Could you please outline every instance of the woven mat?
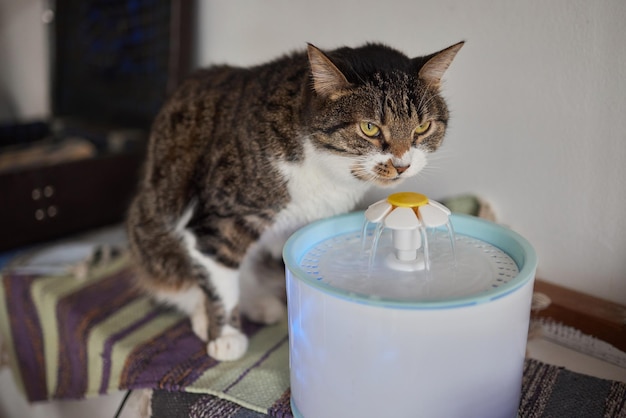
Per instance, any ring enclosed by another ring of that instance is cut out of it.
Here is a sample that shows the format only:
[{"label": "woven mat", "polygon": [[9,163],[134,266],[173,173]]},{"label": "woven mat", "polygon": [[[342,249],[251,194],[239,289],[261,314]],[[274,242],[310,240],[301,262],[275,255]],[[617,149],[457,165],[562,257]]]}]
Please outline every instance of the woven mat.
[{"label": "woven mat", "polygon": [[187,318],[176,312],[157,306],[131,286],[132,275],[128,260],[123,257],[114,262],[92,269],[84,280],[70,276],[47,277],[8,273],[0,277],[0,329],[17,383],[30,402],[51,399],[77,399],[130,389],[159,389],[214,394],[256,411],[267,413],[289,388],[287,322],[266,327],[244,321],[244,332],[250,337],[248,353],[239,361],[222,363],[207,356],[205,344],[194,335]]},{"label": "woven mat", "polygon": [[[522,396],[519,409],[519,418],[626,418],[626,383],[601,379],[573,372],[563,368],[546,364],[529,358],[525,363],[522,387]],[[293,416],[289,404],[289,394],[287,393],[277,402],[267,414],[258,413],[226,400],[210,395],[183,393],[173,393],[161,390],[153,391],[151,400],[152,418],[268,418],[289,418]]]},{"label": "woven mat", "polygon": [[[245,322],[244,330],[251,339],[247,356],[236,362],[219,362],[207,356],[205,345],[192,332],[188,319],[175,312],[156,306],[129,285],[132,275],[127,258],[123,257],[114,262],[92,269],[84,280],[69,276],[50,277],[19,274],[6,274],[0,277],[0,329],[17,382],[30,401],[53,399],[77,399],[130,389],[153,389],[152,403],[153,417],[215,417],[226,418],[291,417],[289,387],[287,326],[285,322],[269,328]],[[626,417],[626,384],[598,379],[530,360],[525,365],[520,417]]]}]

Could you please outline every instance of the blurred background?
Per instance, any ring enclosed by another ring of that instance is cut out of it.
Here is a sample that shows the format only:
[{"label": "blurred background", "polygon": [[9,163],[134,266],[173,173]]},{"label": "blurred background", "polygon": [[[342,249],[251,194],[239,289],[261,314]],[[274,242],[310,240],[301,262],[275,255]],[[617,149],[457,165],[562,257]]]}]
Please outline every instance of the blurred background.
[{"label": "blurred background", "polygon": [[[404,184],[401,189],[420,191],[436,199],[473,193],[491,205],[499,221],[525,236],[534,245],[539,257],[539,278],[626,305],[626,117],[626,30],[626,2],[615,0],[591,2],[583,0],[526,1],[464,0],[358,0],[263,0],[198,1],[191,4],[189,58],[192,68],[217,63],[248,65],[260,63],[312,43],[323,49],[359,45],[368,41],[384,42],[412,56],[431,53],[464,39],[466,43],[445,76],[444,91],[453,115],[445,144],[434,156],[424,173]],[[54,79],[50,74],[51,60],[48,2],[37,0],[0,0],[0,124],[53,119]],[[385,196],[390,191],[377,189],[368,193],[363,206]],[[0,207],[14,198],[0,189]]]}]

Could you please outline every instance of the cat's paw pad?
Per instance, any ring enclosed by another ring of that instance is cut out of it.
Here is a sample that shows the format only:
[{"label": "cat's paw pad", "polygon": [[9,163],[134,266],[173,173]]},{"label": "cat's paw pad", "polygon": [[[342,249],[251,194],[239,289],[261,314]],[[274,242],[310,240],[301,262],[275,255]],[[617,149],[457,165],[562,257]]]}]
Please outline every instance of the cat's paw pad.
[{"label": "cat's paw pad", "polygon": [[208,355],[219,361],[232,361],[241,358],[245,353],[247,349],[248,343],[247,337],[243,334],[239,332],[234,332],[223,335],[207,344],[207,351]]},{"label": "cat's paw pad", "polygon": [[285,317],[287,313],[284,303],[274,296],[266,295],[267,296],[259,297],[245,307],[244,314],[252,321],[264,324],[273,324],[277,323]]}]

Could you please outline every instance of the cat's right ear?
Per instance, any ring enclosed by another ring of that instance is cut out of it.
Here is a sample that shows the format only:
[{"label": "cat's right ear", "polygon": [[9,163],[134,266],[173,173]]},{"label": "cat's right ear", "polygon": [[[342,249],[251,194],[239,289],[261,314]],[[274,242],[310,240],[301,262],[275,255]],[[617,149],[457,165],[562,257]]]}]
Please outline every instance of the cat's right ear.
[{"label": "cat's right ear", "polygon": [[318,95],[328,98],[335,98],[341,95],[344,91],[350,87],[350,84],[343,74],[321,50],[311,44],[308,44],[308,55],[313,81],[313,88]]},{"label": "cat's right ear", "polygon": [[419,77],[427,82],[431,86],[437,87],[441,84],[441,80],[445,72],[458,52],[464,44],[464,40],[428,57],[426,62],[419,71]]}]

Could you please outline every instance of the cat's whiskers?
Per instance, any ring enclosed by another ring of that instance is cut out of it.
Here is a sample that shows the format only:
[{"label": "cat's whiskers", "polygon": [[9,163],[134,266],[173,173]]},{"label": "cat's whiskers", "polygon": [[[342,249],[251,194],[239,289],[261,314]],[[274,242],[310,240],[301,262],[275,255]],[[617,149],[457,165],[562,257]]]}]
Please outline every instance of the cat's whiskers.
[{"label": "cat's whiskers", "polygon": [[425,177],[432,177],[437,175],[442,169],[441,165],[437,164],[443,161],[449,159],[448,152],[439,148],[436,153],[428,153],[428,164],[424,167],[420,171],[416,176]]},{"label": "cat's whiskers", "polygon": [[[423,114],[425,110],[429,108],[431,103],[435,100],[435,97],[431,95],[422,94],[421,98],[420,96],[420,101],[417,106],[417,110],[418,114]],[[429,116],[433,117],[433,114]]]},{"label": "cat's whiskers", "polygon": [[427,94],[425,94],[425,92],[430,90],[433,84],[433,81],[429,81],[426,85],[424,89],[421,93],[421,96],[419,101],[417,105],[417,108],[418,112],[421,112],[427,104],[431,103],[429,102],[424,102],[424,99],[429,98],[429,100],[433,100],[432,99],[431,95]]},{"label": "cat's whiskers", "polygon": [[378,184],[378,176],[368,167],[369,159],[363,156],[358,158],[355,163],[352,167],[353,173],[361,180],[369,184],[374,185]]},{"label": "cat's whiskers", "polygon": [[[433,100],[435,100],[436,96],[429,94],[421,94],[420,100],[418,103],[417,108],[418,112],[422,112],[426,108],[427,108]],[[437,90],[441,93],[446,80],[439,80],[439,84]],[[427,83],[425,90],[430,90],[436,82],[434,80]],[[428,98],[427,102],[422,101],[426,98]]]}]

